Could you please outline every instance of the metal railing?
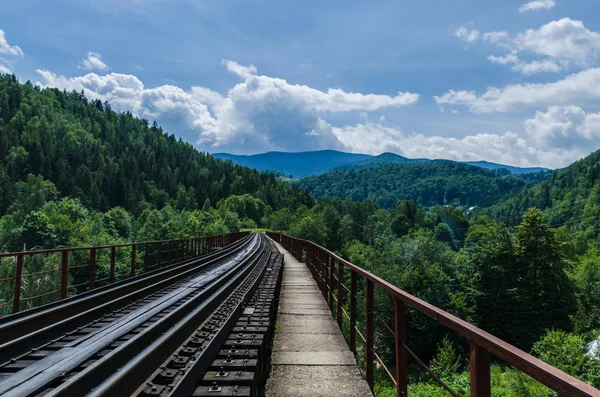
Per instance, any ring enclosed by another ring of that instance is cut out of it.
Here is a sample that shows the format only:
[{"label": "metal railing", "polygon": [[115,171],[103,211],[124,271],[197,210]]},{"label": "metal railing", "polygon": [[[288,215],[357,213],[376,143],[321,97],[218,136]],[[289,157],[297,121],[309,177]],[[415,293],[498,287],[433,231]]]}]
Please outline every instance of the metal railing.
[{"label": "metal railing", "polygon": [[221,248],[247,235],[247,231],[234,233],[214,235],[183,239],[137,242],[125,244],[85,247],[51,249],[6,253],[0,253],[0,298],[0,313],[16,313],[23,309],[28,309],[62,299],[89,290],[134,276],[140,273],[161,268],[185,260],[190,259]]},{"label": "metal railing", "polygon": [[[342,331],[344,318],[349,322],[349,346],[353,353],[357,355],[356,339],[357,333],[364,344],[365,364],[364,372],[366,380],[372,390],[374,386],[374,363],[378,363],[396,387],[398,396],[407,397],[407,360],[409,355],[421,366],[445,389],[453,396],[458,395],[428,368],[406,344],[406,312],[407,306],[431,318],[467,339],[470,350],[470,395],[474,397],[491,397],[490,356],[492,355],[515,367],[551,389],[565,396],[575,397],[584,396],[600,396],[600,391],[494,336],[455,316],[405,292],[377,276],[349,262],[330,251],[310,241],[295,238],[280,233],[266,232],[270,237],[278,242],[300,261],[305,261],[314,278],[322,292]],[[374,349],[374,328],[375,320],[379,321],[394,339],[395,367],[392,373]],[[374,290],[376,286],[393,298],[394,308],[393,325],[389,326],[374,310]],[[364,335],[357,325],[357,302],[366,308]],[[362,278],[361,283],[364,287],[365,300],[360,299],[358,292],[358,277]],[[349,310],[344,309],[344,301],[349,306]],[[350,286],[345,285],[344,281],[349,279]]]}]

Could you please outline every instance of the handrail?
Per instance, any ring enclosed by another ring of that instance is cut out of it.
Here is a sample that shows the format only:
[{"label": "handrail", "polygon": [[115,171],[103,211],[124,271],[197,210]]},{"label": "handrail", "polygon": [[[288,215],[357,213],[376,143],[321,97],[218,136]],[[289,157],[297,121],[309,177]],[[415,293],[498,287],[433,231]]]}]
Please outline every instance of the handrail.
[{"label": "handrail", "polygon": [[[122,244],[82,247],[68,247],[53,249],[4,253],[0,253],[0,261],[14,261],[14,271],[12,276],[0,279],[0,304],[0,310],[5,310],[12,305],[12,313],[18,313],[25,302],[27,308],[31,308],[96,288],[98,284],[107,285],[143,272],[161,268],[217,250],[246,236],[249,232],[236,232],[227,234],[217,234],[198,237],[179,239],[135,242]],[[99,271],[102,278],[97,278]],[[29,291],[28,297],[23,295]]]},{"label": "handrail", "polygon": [[[600,397],[600,391],[588,384],[556,368],[479,328],[400,289],[379,277],[353,264],[321,246],[310,241],[296,238],[279,233],[267,232],[268,236],[278,242],[300,261],[304,260],[325,297],[331,310],[334,311],[334,289],[337,296],[337,302],[344,302],[344,294],[350,304],[350,348],[356,356],[356,332],[360,332],[356,326],[356,316],[357,274],[366,280],[366,302],[365,367],[365,378],[373,390],[373,363],[377,356],[373,350],[374,324],[373,294],[374,286],[381,288],[394,298],[394,332],[396,364],[396,375],[390,379],[397,385],[397,396],[407,396],[407,351],[415,358],[414,354],[406,347],[406,335],[405,306],[407,305],[426,315],[466,338],[470,346],[470,363],[471,397],[491,397],[490,368],[490,354],[515,367],[551,389],[567,396],[589,396]],[[351,285],[349,297],[344,291],[347,287],[343,285],[344,272],[347,268],[350,272]],[[338,303],[334,314],[341,329],[343,311]],[[381,363],[389,375],[391,372]],[[444,383],[445,388],[452,393]],[[334,281],[336,271],[338,275]]]}]

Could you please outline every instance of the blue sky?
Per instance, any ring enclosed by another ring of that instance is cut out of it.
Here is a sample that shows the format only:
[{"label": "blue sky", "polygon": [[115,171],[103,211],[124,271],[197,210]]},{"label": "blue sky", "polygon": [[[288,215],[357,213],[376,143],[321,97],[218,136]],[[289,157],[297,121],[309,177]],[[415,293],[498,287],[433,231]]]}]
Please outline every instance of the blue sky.
[{"label": "blue sky", "polygon": [[250,154],[273,150],[293,151],[331,149],[374,154],[389,151],[410,157],[446,158],[460,160],[486,160],[521,166],[562,167],[600,148],[600,18],[600,3],[594,0],[446,1],[311,1],[297,2],[254,0],[237,1],[161,0],[68,0],[40,1],[22,0],[5,4],[0,8],[0,70],[14,72],[20,80],[67,89],[84,90],[89,97],[107,100],[117,109],[159,122],[166,130],[192,143],[203,151]]}]

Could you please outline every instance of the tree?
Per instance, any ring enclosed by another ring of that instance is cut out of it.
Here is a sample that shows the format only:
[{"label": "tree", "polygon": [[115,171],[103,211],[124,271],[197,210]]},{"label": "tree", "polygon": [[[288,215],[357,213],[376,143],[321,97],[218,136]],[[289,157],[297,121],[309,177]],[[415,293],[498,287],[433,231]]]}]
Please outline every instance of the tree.
[{"label": "tree", "polygon": [[39,211],[35,211],[27,215],[22,228],[21,237],[21,242],[27,250],[37,247],[40,248],[50,248],[55,246],[56,237],[54,228],[47,215]]},{"label": "tree", "polygon": [[574,311],[575,303],[574,291],[565,272],[565,263],[553,231],[544,223],[542,212],[538,209],[532,208],[524,214],[522,223],[517,226],[515,234],[515,251],[518,267],[517,281],[516,286],[519,290],[520,298],[526,306],[530,308],[530,328],[524,331],[523,340],[528,344],[535,342],[541,335],[545,329],[553,327],[563,329],[570,329],[569,314]]}]

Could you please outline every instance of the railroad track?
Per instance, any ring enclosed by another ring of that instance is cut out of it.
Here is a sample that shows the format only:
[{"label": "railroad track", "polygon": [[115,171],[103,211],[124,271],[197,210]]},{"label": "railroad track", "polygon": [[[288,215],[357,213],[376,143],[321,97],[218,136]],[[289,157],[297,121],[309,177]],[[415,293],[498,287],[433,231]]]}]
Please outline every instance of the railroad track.
[{"label": "railroad track", "polygon": [[[124,283],[105,288],[24,314],[6,317],[0,321],[0,333],[3,343],[0,347],[0,395],[15,396],[143,395],[191,395],[203,378],[203,373],[212,367],[213,359],[241,316],[243,308],[264,279],[270,280],[268,286],[274,292],[271,274],[277,254],[272,244],[263,235],[252,235],[214,253],[170,267],[168,271],[154,272]],[[176,375],[167,386],[161,377],[168,368],[177,368]],[[253,327],[252,322],[243,326]],[[160,389],[162,394],[152,392]]]}]

